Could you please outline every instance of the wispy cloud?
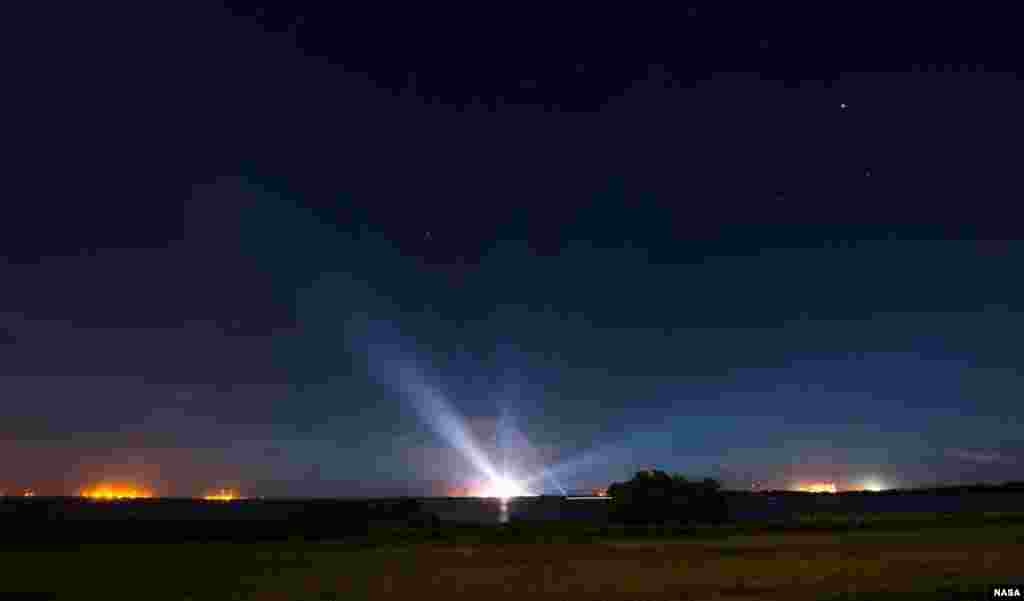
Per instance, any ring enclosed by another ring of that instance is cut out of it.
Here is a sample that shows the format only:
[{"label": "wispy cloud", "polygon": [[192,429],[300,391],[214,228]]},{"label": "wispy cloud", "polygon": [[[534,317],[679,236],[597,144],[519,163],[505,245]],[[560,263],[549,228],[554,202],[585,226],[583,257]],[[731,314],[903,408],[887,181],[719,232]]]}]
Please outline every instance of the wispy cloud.
[{"label": "wispy cloud", "polygon": [[1017,462],[1014,457],[996,451],[986,450],[977,450],[958,448],[953,448],[946,451],[947,456],[965,461],[982,464],[1011,464]]}]

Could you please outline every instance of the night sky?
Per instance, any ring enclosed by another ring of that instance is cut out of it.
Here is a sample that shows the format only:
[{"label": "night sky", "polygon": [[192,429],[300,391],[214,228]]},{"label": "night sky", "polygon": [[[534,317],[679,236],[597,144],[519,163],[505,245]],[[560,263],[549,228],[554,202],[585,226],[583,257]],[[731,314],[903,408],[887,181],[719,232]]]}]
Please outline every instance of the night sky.
[{"label": "night sky", "polygon": [[1011,31],[950,13],[941,23],[924,15],[729,13],[699,6],[674,13],[563,25],[534,15],[522,27],[486,14],[360,16],[290,3],[286,9],[233,3],[201,9],[97,9],[25,19],[7,81],[6,138],[16,157],[5,171],[0,218],[0,490],[66,495],[95,480],[138,480],[165,494],[188,496],[226,485],[256,496],[438,495],[482,476],[453,444],[452,424],[459,422],[497,466],[502,453],[521,472],[561,466],[542,491],[599,487],[645,466],[722,479],[731,487],[788,486],[797,481],[880,479],[892,486],[1021,479],[1024,462],[1024,246],[1021,216],[1024,85],[1005,57],[1017,54]]}]

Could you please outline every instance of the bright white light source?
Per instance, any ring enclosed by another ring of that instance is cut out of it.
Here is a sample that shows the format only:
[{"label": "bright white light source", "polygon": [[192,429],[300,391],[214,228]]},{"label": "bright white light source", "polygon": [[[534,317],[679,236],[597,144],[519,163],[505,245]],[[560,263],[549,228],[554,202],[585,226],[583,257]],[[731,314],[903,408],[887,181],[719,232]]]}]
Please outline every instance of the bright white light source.
[{"label": "bright white light source", "polygon": [[505,499],[522,496],[531,496],[521,483],[505,478],[498,478],[491,481],[489,485],[480,493],[482,497]]},{"label": "bright white light source", "polygon": [[861,485],[862,490],[873,492],[877,492],[885,490],[888,488],[885,483],[880,480],[876,478],[868,478],[863,481]]}]

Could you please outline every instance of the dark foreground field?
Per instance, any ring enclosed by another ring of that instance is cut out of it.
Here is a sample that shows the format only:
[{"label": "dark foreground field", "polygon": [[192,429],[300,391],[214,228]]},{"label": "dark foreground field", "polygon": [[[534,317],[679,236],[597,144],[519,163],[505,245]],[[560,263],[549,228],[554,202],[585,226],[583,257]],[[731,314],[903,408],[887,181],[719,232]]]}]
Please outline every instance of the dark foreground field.
[{"label": "dark foreground field", "polygon": [[1024,524],[1019,516],[924,516],[859,520],[853,525],[843,516],[813,516],[784,530],[754,527],[698,530],[628,530],[543,527],[519,529],[481,528],[381,532],[357,542],[292,541],[247,543],[201,542],[148,544],[28,545],[0,547],[0,592],[47,591],[59,599],[263,599],[267,600],[517,598],[539,595],[549,599],[631,600],[740,599],[776,600],[829,599],[985,598],[981,591],[987,583],[1020,580],[1024,574]]}]

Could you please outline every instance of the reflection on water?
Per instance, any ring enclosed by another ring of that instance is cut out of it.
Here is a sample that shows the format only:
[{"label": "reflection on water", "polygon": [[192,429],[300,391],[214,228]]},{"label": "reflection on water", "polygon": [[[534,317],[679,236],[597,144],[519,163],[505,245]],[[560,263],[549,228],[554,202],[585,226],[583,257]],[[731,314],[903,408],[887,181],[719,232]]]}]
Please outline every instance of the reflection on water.
[{"label": "reflection on water", "polygon": [[505,499],[485,498],[424,499],[424,509],[435,514],[443,521],[485,524],[507,524],[514,520],[535,521],[560,520],[567,519],[605,521],[608,508],[608,504],[600,501],[568,501],[561,497],[550,496],[546,497],[525,497]]}]

